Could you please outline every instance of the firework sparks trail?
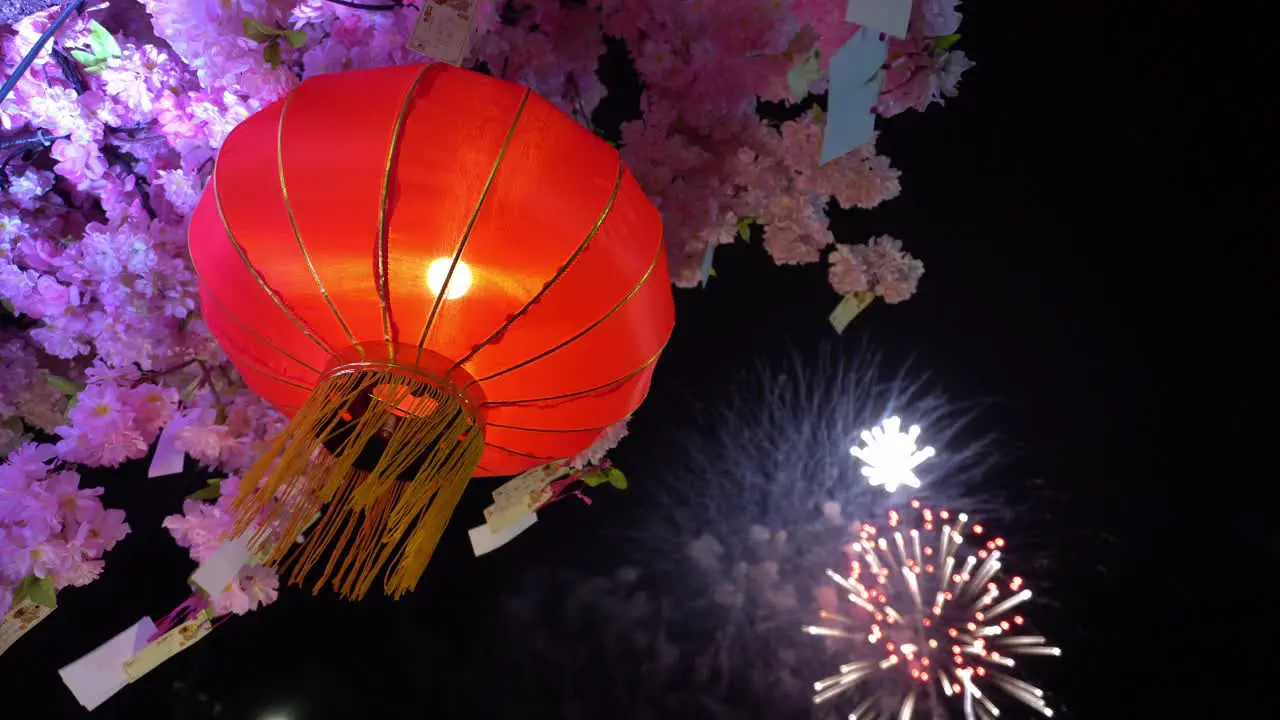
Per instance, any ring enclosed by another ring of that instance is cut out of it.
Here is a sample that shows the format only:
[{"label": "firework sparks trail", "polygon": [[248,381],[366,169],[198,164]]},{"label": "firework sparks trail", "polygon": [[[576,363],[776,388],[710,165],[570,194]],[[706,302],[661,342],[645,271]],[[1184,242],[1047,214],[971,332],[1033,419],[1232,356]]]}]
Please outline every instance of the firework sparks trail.
[{"label": "firework sparks trail", "polygon": [[[987,692],[993,688],[1049,718],[1053,715],[1041,689],[1013,675],[1017,656],[1059,656],[1061,649],[1047,645],[1044,636],[1022,634],[1026,619],[1010,612],[1033,596],[1021,577],[999,576],[1004,538],[981,541],[984,530],[964,513],[935,512],[913,499],[908,519],[894,509],[888,513],[888,531],[882,534],[874,525],[862,524],[859,539],[848,547],[849,569],[847,576],[827,569],[829,578],[845,591],[854,611],[849,615],[823,610],[820,615],[828,625],[803,627],[808,634],[856,641],[855,659],[839,667],[839,673],[814,683],[814,703],[823,703],[856,689],[860,700],[848,720],[909,720],[914,717],[952,717],[946,707],[960,708],[965,720],[992,720],[1001,716],[1001,709]],[[977,538],[976,552],[965,553]]]}]

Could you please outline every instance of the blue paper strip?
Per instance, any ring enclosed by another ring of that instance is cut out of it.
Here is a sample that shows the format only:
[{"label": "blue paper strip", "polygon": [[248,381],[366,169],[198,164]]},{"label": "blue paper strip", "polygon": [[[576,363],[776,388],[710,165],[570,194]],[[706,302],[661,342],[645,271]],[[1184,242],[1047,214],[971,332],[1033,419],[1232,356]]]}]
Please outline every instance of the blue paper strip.
[{"label": "blue paper strip", "polygon": [[713,269],[713,262],[716,245],[714,242],[709,242],[704,255],[700,269],[700,282],[701,286],[705,287]]},{"label": "blue paper strip", "polygon": [[879,34],[863,27],[832,58],[830,65],[830,89],[828,97],[827,124],[824,133],[820,163],[824,164],[843,155],[869,140],[874,131],[875,116],[872,110],[878,98],[882,77],[879,71],[887,57],[887,43],[879,39]]},{"label": "blue paper strip", "polygon": [[912,0],[849,0],[845,20],[899,38],[904,38],[907,32],[912,6]]}]

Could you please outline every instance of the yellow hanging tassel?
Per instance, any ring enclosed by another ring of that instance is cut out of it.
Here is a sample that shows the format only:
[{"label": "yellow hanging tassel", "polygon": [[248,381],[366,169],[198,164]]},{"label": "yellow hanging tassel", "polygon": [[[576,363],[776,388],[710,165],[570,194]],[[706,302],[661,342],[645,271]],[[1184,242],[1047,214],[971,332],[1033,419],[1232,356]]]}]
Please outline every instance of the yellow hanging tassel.
[{"label": "yellow hanging tassel", "polygon": [[[360,364],[338,367],[322,378],[304,405],[245,475],[232,509],[236,517],[235,536],[249,531],[249,545],[293,584],[301,586],[328,554],[312,589],[315,594],[328,583],[346,599],[361,599],[383,571],[385,592],[397,598],[415,588],[482,454],[484,443],[483,430],[469,401],[450,384],[400,366]],[[301,546],[293,542],[324,506],[322,518]],[[284,538],[274,545],[272,537]]]}]

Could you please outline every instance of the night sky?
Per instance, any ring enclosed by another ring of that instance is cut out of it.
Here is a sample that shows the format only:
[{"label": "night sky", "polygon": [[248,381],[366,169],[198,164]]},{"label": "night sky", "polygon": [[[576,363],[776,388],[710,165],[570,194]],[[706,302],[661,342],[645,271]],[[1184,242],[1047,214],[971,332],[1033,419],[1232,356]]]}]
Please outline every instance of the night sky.
[{"label": "night sky", "polygon": [[[503,605],[532,573],[592,573],[644,548],[618,539],[646,527],[646,513],[661,513],[662,484],[689,480],[672,469],[683,424],[708,424],[689,411],[692,396],[733,394],[735,374],[818,357],[850,359],[871,348],[890,373],[907,361],[954,401],[980,404],[979,429],[994,436],[994,464],[981,481],[982,491],[1019,509],[1006,536],[1035,550],[1041,575],[1028,580],[1052,589],[1053,603],[1035,610],[1067,653],[1045,683],[1070,718],[1181,717],[1188,692],[1171,688],[1199,652],[1188,647],[1247,626],[1242,616],[1209,625],[1175,574],[1191,572],[1213,551],[1198,546],[1170,549],[1173,534],[1214,519],[1229,503],[1249,504],[1243,491],[1189,509],[1203,475],[1188,462],[1202,422],[1232,422],[1231,416],[1201,410],[1202,402],[1244,392],[1262,357],[1225,344],[1234,327],[1266,328],[1266,318],[1215,309],[1240,304],[1241,280],[1262,258],[1204,218],[1232,211],[1199,187],[1216,173],[1216,148],[1205,119],[1225,91],[1176,71],[1167,45],[1174,32],[1153,15],[1140,21],[1079,7],[1052,13],[1035,3],[967,2],[961,47],[977,62],[953,102],[884,122],[880,148],[903,172],[903,194],[873,211],[837,214],[837,239],[850,243],[890,232],[927,265],[919,295],[901,306],[875,304],[840,337],[825,320],[838,299],[825,282],[825,266],[776,269],[757,242],[719,251],[716,276],[705,290],[677,290],[678,329],[656,373],[653,390],[614,459],[630,478],[630,490],[596,489],[592,507],[568,500],[540,514],[539,523],[503,550],[476,560],[468,547],[466,529],[479,523],[494,482],[478,482],[468,491],[418,591],[399,603],[375,596],[355,605],[290,588],[274,606],[231,621],[101,707],[94,718],[221,718],[491,717],[482,700],[506,691],[510,661],[534,635],[557,639],[590,657],[591,633],[563,634],[550,616],[536,629],[499,622]],[[56,671],[146,614],[158,619],[184,599],[191,561],[159,525],[208,475],[147,480],[145,460],[111,472],[87,471],[87,480],[106,486],[105,504],[125,509],[134,532],[110,553],[102,580],[59,597],[59,610],[0,658],[4,718],[84,716]],[[622,695],[607,717],[638,717]],[[1242,520],[1235,536],[1246,546],[1258,528]],[[531,701],[526,718],[554,713]],[[628,663],[601,650],[597,663]],[[741,717],[786,717],[764,709]]]}]

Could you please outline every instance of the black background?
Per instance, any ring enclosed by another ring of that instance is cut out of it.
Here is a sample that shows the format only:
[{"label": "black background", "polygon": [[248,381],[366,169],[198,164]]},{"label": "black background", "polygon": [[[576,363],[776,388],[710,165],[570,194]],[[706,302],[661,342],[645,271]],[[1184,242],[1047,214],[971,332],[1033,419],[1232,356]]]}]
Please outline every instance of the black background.
[{"label": "black background", "polygon": [[[501,690],[502,681],[476,670],[523,638],[493,629],[497,602],[533,567],[588,565],[611,551],[595,539],[620,522],[639,522],[628,510],[664,481],[664,446],[688,388],[716,388],[731,373],[788,352],[800,356],[873,347],[890,363],[913,357],[951,397],[994,400],[982,420],[1005,441],[1009,458],[986,481],[997,493],[1056,519],[1034,541],[1056,559],[1049,581],[1061,606],[1052,623],[1066,652],[1055,690],[1075,718],[1182,717],[1199,698],[1214,697],[1219,711],[1262,693],[1238,693],[1271,636],[1267,617],[1237,602],[1261,592],[1275,546],[1250,515],[1267,503],[1251,484],[1265,485],[1230,459],[1247,446],[1232,437],[1240,408],[1264,409],[1262,351],[1274,318],[1265,283],[1253,279],[1268,266],[1259,228],[1239,227],[1247,211],[1263,207],[1241,191],[1249,180],[1226,167],[1260,151],[1209,123],[1243,107],[1236,82],[1253,64],[1236,53],[1254,44],[1229,34],[1230,49],[1200,50],[1202,37],[1229,33],[1196,14],[1174,28],[1170,9],[1121,17],[1118,3],[1047,6],[1038,3],[968,2],[961,46],[978,62],[953,102],[883,122],[881,148],[903,172],[903,195],[873,211],[838,215],[837,238],[848,243],[891,232],[928,266],[918,296],[901,306],[875,305],[838,338],[825,321],[837,299],[825,282],[825,267],[775,268],[757,243],[720,250],[716,277],[705,290],[677,291],[678,327],[650,395],[615,459],[632,480],[628,493],[598,492],[591,508],[567,501],[541,514],[539,523],[508,547],[478,560],[465,539],[495,483],[479,482],[469,490],[418,592],[398,603],[376,596],[355,605],[290,589],[271,608],[234,619],[98,709],[97,718],[199,717],[213,703],[231,718],[425,717],[485,717],[484,709],[462,705],[444,686],[454,683]],[[101,581],[62,595],[59,610],[0,658],[1,717],[76,717],[83,714],[55,671],[145,615],[158,618],[181,601],[192,564],[158,523],[203,483],[203,474],[148,480],[143,460],[113,472],[85,473],[105,486],[107,506],[125,508],[134,531],[110,555]],[[625,96],[606,103],[604,125],[630,113]],[[1027,484],[1041,477],[1052,492]]]}]

